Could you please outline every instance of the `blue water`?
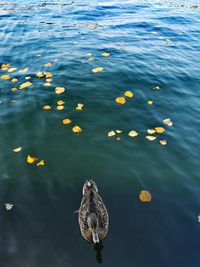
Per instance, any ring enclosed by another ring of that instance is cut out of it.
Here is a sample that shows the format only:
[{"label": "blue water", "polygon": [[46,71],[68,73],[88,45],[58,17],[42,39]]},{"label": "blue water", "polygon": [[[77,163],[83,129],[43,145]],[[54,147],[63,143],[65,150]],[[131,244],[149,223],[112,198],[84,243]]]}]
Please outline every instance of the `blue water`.
[{"label": "blue water", "polygon": [[[200,267],[200,225],[197,218],[200,213],[200,185],[199,142],[200,104],[199,79],[200,59],[200,7],[198,1],[169,0],[135,1],[45,1],[0,1],[0,64],[9,63],[18,70],[10,73],[6,70],[0,70],[0,76],[10,74],[10,79],[0,81],[0,267],[92,267],[101,265],[107,267],[158,267]],[[89,178],[95,179],[110,216],[110,230],[100,249],[96,249],[84,241],[80,233],[77,217],[73,212],[79,208],[83,182]],[[148,129],[157,126],[165,127],[166,132],[157,136],[156,141],[150,141],[145,138]],[[26,163],[28,153],[45,160],[45,166],[41,167]],[[123,105],[116,104],[115,98],[123,95],[125,90],[130,90],[135,94]],[[53,74],[51,86],[44,86],[45,80],[36,76],[39,71],[47,71]],[[148,190],[152,196],[152,201],[148,203],[141,202],[138,197],[141,190]],[[108,138],[108,132],[116,129],[122,130],[119,142],[116,137]],[[32,86],[19,90],[20,86],[28,75]],[[58,99],[65,101],[64,109],[59,112],[56,108]],[[54,93],[55,86],[65,87],[65,92],[60,95]],[[78,124],[83,130],[80,134],[73,133],[71,127]],[[164,118],[170,118],[174,124],[171,128],[163,124]],[[94,74],[91,70],[96,67],[104,67],[104,72]],[[127,135],[132,129],[140,134],[133,139]],[[66,118],[72,119],[72,125],[63,125],[62,120]],[[84,103],[83,111],[75,110],[77,103]],[[4,203],[13,203],[13,208],[9,211],[5,209]],[[159,143],[159,139],[167,139],[167,145],[163,146]],[[54,106],[51,110],[42,110],[44,105]],[[20,153],[14,153],[13,148],[22,147]],[[102,52],[110,52],[110,57],[102,57]],[[17,71],[25,68],[30,68],[24,74]],[[146,104],[149,99],[154,101],[153,105]],[[45,63],[52,63],[51,67],[44,67]],[[18,82],[12,83],[11,78],[17,78]],[[94,60],[88,60],[90,52]],[[158,85],[160,90],[152,89]],[[12,91],[13,86],[18,90]]]}]

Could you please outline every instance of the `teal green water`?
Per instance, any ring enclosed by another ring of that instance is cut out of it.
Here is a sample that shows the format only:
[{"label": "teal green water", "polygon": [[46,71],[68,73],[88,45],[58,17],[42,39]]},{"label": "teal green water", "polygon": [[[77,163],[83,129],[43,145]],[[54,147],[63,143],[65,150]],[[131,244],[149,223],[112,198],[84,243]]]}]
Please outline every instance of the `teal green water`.
[{"label": "teal green water", "polygon": [[[56,0],[52,2],[44,1],[12,1],[0,3],[0,63],[10,63],[18,69],[29,68],[26,73],[13,72],[8,75],[19,79],[18,83],[0,79],[0,251],[0,266],[5,267],[66,267],[101,266],[150,267],[198,267],[200,263],[199,251],[200,245],[200,225],[197,218],[200,213],[199,145],[200,99],[199,86],[200,52],[200,7],[197,1],[80,1],[68,2]],[[77,217],[73,212],[79,208],[82,195],[82,184],[89,178],[95,179],[110,216],[110,230],[101,250],[96,251],[92,245],[85,242],[80,234]],[[156,140],[150,141],[145,138],[148,129],[161,126],[166,128],[166,132],[157,136]],[[45,79],[36,77],[38,71],[48,71],[53,73],[53,80],[50,87],[43,86]],[[134,96],[123,105],[116,104],[115,98],[121,96],[127,89],[134,92]],[[45,160],[45,166],[40,167],[26,163],[27,154],[33,155]],[[152,195],[152,202],[143,204],[138,197],[141,190],[148,190]],[[12,87],[19,87],[25,80],[25,76],[31,76],[32,85],[22,90],[10,91]],[[120,142],[107,136],[108,131],[122,129]],[[66,102],[62,111],[56,110],[56,102],[61,99]],[[65,92],[59,96],[54,93],[55,86],[65,87]],[[72,133],[71,127],[78,124],[83,130],[80,134]],[[163,124],[164,118],[171,118],[174,126],[170,127]],[[94,74],[91,70],[96,67],[104,67],[104,72]],[[133,139],[127,135],[133,129],[140,134]],[[72,119],[72,125],[63,125],[62,120],[66,118]],[[13,203],[13,208],[9,211],[4,208],[4,203]],[[77,103],[84,103],[83,111],[75,110]],[[159,143],[159,139],[167,139],[167,145],[163,146]],[[52,105],[52,110],[42,110],[43,105]],[[89,62],[87,53],[92,53],[95,60]],[[15,147],[23,147],[19,153],[12,152]],[[110,52],[110,57],[102,57],[102,52]],[[0,70],[0,75],[8,74],[7,70]],[[150,98],[154,101],[153,105],[146,104]],[[44,63],[52,63],[52,67],[45,67]],[[152,89],[159,85],[160,90]]]}]

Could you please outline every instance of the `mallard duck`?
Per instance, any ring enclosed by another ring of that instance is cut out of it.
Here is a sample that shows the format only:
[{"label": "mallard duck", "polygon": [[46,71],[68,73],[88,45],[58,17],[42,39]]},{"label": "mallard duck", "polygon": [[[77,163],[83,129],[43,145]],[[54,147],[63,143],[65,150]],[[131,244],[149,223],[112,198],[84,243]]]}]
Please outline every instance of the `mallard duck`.
[{"label": "mallard duck", "polygon": [[95,182],[91,180],[87,180],[84,185],[83,188],[83,195],[80,207],[78,211],[78,217],[81,233],[84,238],[89,242],[98,243],[106,237],[108,231],[109,223],[109,217],[105,206],[102,200],[102,199],[98,193],[98,189],[96,184]]}]

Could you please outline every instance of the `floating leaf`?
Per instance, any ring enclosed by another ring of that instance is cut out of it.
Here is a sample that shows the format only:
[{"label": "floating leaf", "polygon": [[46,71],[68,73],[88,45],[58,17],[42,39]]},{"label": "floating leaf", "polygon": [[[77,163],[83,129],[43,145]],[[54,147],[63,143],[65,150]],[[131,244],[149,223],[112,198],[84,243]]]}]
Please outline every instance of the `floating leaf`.
[{"label": "floating leaf", "polygon": [[166,145],[167,144],[167,140],[160,140],[160,144],[162,145]]},{"label": "floating leaf", "polygon": [[139,134],[134,130],[131,131],[127,134],[131,137],[135,137]]},{"label": "floating leaf", "polygon": [[153,104],[153,100],[149,100],[148,99],[147,104],[152,105]]},{"label": "floating leaf", "polygon": [[43,65],[46,67],[48,67],[52,66],[52,63],[47,63]]},{"label": "floating leaf", "polygon": [[108,136],[111,137],[116,135],[115,131],[111,130],[113,131],[109,131],[108,134]]},{"label": "floating leaf", "polygon": [[103,67],[95,67],[97,68],[93,68],[92,71],[94,73],[102,72],[104,69]]},{"label": "floating leaf", "polygon": [[67,118],[63,120],[63,124],[70,124],[72,121],[69,119]]},{"label": "floating leaf", "polygon": [[41,72],[39,72],[35,75],[39,78],[45,77],[43,76],[45,75]]},{"label": "floating leaf", "polygon": [[145,138],[151,141],[155,140],[157,138],[154,136],[146,136]]},{"label": "floating leaf", "polygon": [[25,80],[27,80],[31,79],[31,76],[27,76],[26,75]]},{"label": "floating leaf", "polygon": [[47,77],[45,78],[50,78],[54,75],[52,73],[48,72],[44,72],[44,75]]},{"label": "floating leaf", "polygon": [[53,81],[52,80],[51,78],[47,78],[46,81],[47,82],[49,83]]},{"label": "floating leaf", "polygon": [[169,119],[171,118],[166,118],[168,119],[164,119],[163,122],[165,124],[169,126],[172,126],[173,124],[173,122]]},{"label": "floating leaf", "polygon": [[9,67],[8,72],[13,72],[18,69],[16,68],[10,68]]},{"label": "floating leaf", "polygon": [[1,65],[1,69],[4,70],[6,70],[12,65],[10,64],[5,63]]},{"label": "floating leaf", "polygon": [[122,139],[119,137],[117,137],[116,140],[119,141]]},{"label": "floating leaf", "polygon": [[63,105],[59,105],[55,108],[57,108],[57,110],[63,110],[64,108],[64,106]]},{"label": "floating leaf", "polygon": [[102,56],[106,57],[110,56],[110,53],[106,52],[105,52],[101,54],[103,55]]},{"label": "floating leaf", "polygon": [[159,90],[160,90],[160,87],[158,86],[157,86],[152,89]]},{"label": "floating leaf", "polygon": [[127,100],[123,97],[117,97],[115,100],[116,102],[120,104],[124,104],[126,101]]},{"label": "floating leaf", "polygon": [[22,83],[19,88],[21,90],[25,88],[29,87],[33,84],[30,82],[24,82],[26,83]]},{"label": "floating leaf", "polygon": [[12,209],[14,205],[10,203],[5,203],[5,209],[7,210],[11,210]]},{"label": "floating leaf", "polygon": [[42,160],[38,162],[37,165],[38,166],[44,166],[45,165],[44,160]]},{"label": "floating leaf", "polygon": [[131,98],[135,95],[130,91],[127,91],[123,94],[127,97]]},{"label": "floating leaf", "polygon": [[60,100],[58,101],[57,102],[58,105],[63,105],[65,102],[61,100]]},{"label": "floating leaf", "polygon": [[38,158],[30,155],[28,155],[27,158],[27,163],[32,164],[36,161],[38,160]]},{"label": "floating leaf", "polygon": [[18,147],[14,149],[13,148],[13,152],[17,152],[16,153],[21,151],[22,147]]},{"label": "floating leaf", "polygon": [[16,78],[14,78],[10,81],[13,82],[17,82],[19,80]]},{"label": "floating leaf", "polygon": [[155,131],[158,133],[162,133],[166,131],[165,130],[163,127],[155,127]]},{"label": "floating leaf", "polygon": [[64,92],[65,90],[65,88],[63,87],[56,87],[55,89],[55,93],[58,94],[60,94]]},{"label": "floating leaf", "polygon": [[74,126],[72,129],[73,132],[76,133],[82,132],[82,129],[78,126]]},{"label": "floating leaf", "polygon": [[118,134],[122,133],[122,131],[120,130],[116,130],[117,135]]},{"label": "floating leaf", "polygon": [[24,73],[28,71],[29,69],[30,68],[25,68],[18,71],[20,73]]},{"label": "floating leaf", "polygon": [[152,198],[152,197],[149,191],[143,190],[142,190],[139,195],[139,199],[143,202],[150,202]]},{"label": "floating leaf", "polygon": [[13,91],[16,91],[17,89],[18,88],[14,87],[10,89]]},{"label": "floating leaf", "polygon": [[7,80],[11,77],[8,75],[2,75],[0,78],[4,80]]},{"label": "floating leaf", "polygon": [[50,105],[47,105],[43,106],[43,109],[46,110],[50,110],[51,108],[51,106]]},{"label": "floating leaf", "polygon": [[88,60],[91,61],[96,60],[92,57],[89,57]]},{"label": "floating leaf", "polygon": [[46,87],[51,86],[51,83],[45,83],[42,85]]},{"label": "floating leaf", "polygon": [[89,57],[93,56],[92,53],[87,53],[88,58]]},{"label": "floating leaf", "polygon": [[78,103],[76,109],[78,110],[82,110],[84,106],[84,104],[80,103]]},{"label": "floating leaf", "polygon": [[150,134],[154,134],[156,131],[153,129],[149,129],[146,131]]}]

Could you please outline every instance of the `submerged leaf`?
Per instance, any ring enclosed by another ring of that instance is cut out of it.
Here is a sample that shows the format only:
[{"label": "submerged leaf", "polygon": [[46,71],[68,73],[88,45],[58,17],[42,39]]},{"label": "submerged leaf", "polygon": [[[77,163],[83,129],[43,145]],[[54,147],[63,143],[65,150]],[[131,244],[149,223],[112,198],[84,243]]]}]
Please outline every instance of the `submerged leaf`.
[{"label": "submerged leaf", "polygon": [[24,82],[26,83],[22,83],[19,88],[21,90],[28,87],[32,85],[32,83],[30,82]]},{"label": "submerged leaf", "polygon": [[45,83],[42,85],[46,87],[51,86],[51,83]]},{"label": "submerged leaf", "polygon": [[165,130],[163,127],[155,127],[155,131],[158,133],[162,133],[166,131]]},{"label": "submerged leaf", "polygon": [[46,67],[48,67],[52,66],[52,63],[47,63],[43,65]]},{"label": "submerged leaf", "polygon": [[154,136],[146,136],[145,138],[151,141],[155,140],[157,138]]},{"label": "submerged leaf", "polygon": [[139,195],[139,199],[143,202],[150,202],[152,198],[152,197],[149,191],[143,190],[142,190]]},{"label": "submerged leaf", "polygon": [[127,134],[131,137],[135,137],[138,136],[138,133],[134,130],[131,131]]},{"label": "submerged leaf", "polygon": [[123,97],[117,97],[115,100],[116,102],[120,104],[124,104],[126,101],[127,100]]},{"label": "submerged leaf", "polygon": [[127,97],[131,98],[135,95],[130,91],[127,91],[123,94]]},{"label": "submerged leaf", "polygon": [[56,87],[55,89],[55,93],[58,94],[60,94],[64,92],[65,90],[65,88],[63,87]]},{"label": "submerged leaf", "polygon": [[163,122],[165,124],[171,127],[173,124],[173,122],[169,119],[171,118],[166,118],[168,119],[164,119]]},{"label": "submerged leaf", "polygon": [[27,163],[32,164],[36,161],[38,160],[38,158],[30,155],[28,155],[27,158]]},{"label": "submerged leaf", "polygon": [[160,144],[162,145],[166,145],[167,144],[167,140],[160,140]]},{"label": "submerged leaf", "polygon": [[10,89],[13,91],[16,91],[17,89],[18,88],[14,87]]},{"label": "submerged leaf", "polygon": [[17,72],[21,73],[24,73],[28,71],[29,70],[28,66],[27,68],[22,69]]},{"label": "submerged leaf", "polygon": [[76,133],[82,132],[82,129],[78,126],[74,126],[72,129],[73,132]]},{"label": "submerged leaf", "polygon": [[152,89],[159,90],[160,90],[160,87],[158,86],[157,86]]},{"label": "submerged leaf", "polygon": [[70,124],[72,121],[69,119],[67,118],[63,120],[63,124]]},{"label": "submerged leaf", "polygon": [[101,54],[103,55],[102,56],[106,57],[110,56],[110,53],[106,52],[105,52]]},{"label": "submerged leaf", "polygon": [[82,110],[84,106],[84,104],[80,103],[78,103],[76,107],[77,110]]},{"label": "submerged leaf", "polygon": [[14,78],[10,81],[13,82],[17,82],[19,80],[16,78]]},{"label": "submerged leaf", "polygon": [[31,76],[27,76],[26,75],[25,80],[27,80],[31,79]]},{"label": "submerged leaf", "polygon": [[104,69],[103,67],[95,67],[97,68],[93,68],[92,71],[94,73],[102,72]]}]

